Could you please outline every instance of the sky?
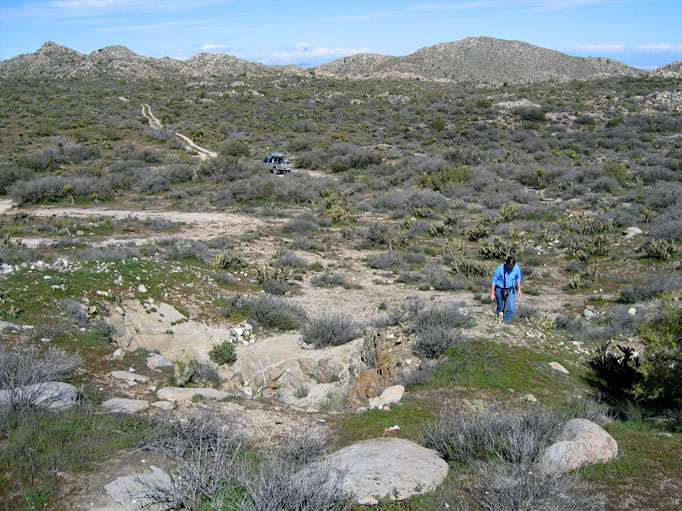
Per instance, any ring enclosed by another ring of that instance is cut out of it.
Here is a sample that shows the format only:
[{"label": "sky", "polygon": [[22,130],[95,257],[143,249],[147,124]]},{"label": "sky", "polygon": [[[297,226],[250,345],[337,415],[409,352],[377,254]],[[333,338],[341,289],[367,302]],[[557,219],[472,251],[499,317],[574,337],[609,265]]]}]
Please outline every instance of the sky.
[{"label": "sky", "polygon": [[425,46],[479,36],[523,41],[577,56],[603,56],[619,60],[633,66],[651,69],[682,59],[682,0],[485,0],[421,2],[417,0],[348,0],[332,2],[319,1],[235,0],[0,0],[0,60],[35,51],[48,40],[84,53],[112,45],[122,45],[141,55],[184,59],[201,52],[224,53],[267,64],[288,64],[315,65],[353,54],[370,52],[396,56],[409,54]]}]

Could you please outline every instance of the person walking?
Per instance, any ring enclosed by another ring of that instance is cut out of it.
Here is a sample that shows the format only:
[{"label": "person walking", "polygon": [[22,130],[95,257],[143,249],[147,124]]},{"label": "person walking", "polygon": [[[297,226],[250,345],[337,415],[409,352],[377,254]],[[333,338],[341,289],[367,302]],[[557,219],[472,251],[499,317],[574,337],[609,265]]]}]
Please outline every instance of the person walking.
[{"label": "person walking", "polygon": [[521,296],[521,283],[522,279],[520,266],[516,264],[515,257],[509,256],[504,263],[498,266],[495,270],[492,279],[491,286],[490,299],[496,301],[496,315],[499,319],[503,319],[507,322],[511,322],[514,312],[516,299]]}]

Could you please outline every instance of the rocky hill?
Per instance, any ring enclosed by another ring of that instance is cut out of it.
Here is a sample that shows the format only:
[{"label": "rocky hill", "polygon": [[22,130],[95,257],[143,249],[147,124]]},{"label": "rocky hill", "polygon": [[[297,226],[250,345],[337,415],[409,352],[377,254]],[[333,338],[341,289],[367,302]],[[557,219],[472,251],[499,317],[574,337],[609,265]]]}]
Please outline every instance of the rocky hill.
[{"label": "rocky hill", "polygon": [[426,47],[404,57],[388,57],[369,55],[354,55],[315,68],[315,73],[350,78],[404,77],[441,81],[469,81],[477,83],[529,82],[551,80],[580,80],[603,76],[636,76],[647,72],[611,59],[575,57],[519,41],[510,41],[485,37],[478,37]]},{"label": "rocky hill", "polygon": [[682,78],[682,60],[679,60],[658,68],[651,72],[653,76],[668,78]]},{"label": "rocky hill", "polygon": [[394,57],[376,54],[363,54],[342,58],[309,70],[296,66],[269,66],[240,59],[231,55],[202,53],[183,61],[165,57],[157,59],[138,55],[123,46],[109,46],[86,55],[51,42],[45,43],[36,53],[20,55],[0,63],[0,77],[22,76],[46,78],[116,76],[132,79],[159,78],[170,75],[200,78],[212,76],[259,76],[279,74],[312,74],[323,76],[356,79],[389,78],[420,79],[434,81],[468,81],[476,83],[531,82],[550,80],[580,80],[606,76],[635,76],[648,73],[611,59],[575,57],[518,41],[509,41],[485,37],[478,37],[426,47],[404,57]]}]

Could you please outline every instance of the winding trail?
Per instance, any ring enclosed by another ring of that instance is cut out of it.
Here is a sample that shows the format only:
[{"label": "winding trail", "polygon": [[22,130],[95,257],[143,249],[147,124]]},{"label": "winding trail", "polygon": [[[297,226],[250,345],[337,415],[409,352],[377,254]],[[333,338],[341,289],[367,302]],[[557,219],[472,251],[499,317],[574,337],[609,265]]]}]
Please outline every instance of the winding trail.
[{"label": "winding trail", "polygon": [[[217,153],[204,148],[198,145],[185,135],[177,132],[171,132],[183,141],[185,145],[197,151],[199,159],[203,161],[209,158],[213,158],[217,157]],[[141,104],[142,114],[149,122],[150,126],[154,129],[163,129],[162,123],[154,115],[149,104]]]}]

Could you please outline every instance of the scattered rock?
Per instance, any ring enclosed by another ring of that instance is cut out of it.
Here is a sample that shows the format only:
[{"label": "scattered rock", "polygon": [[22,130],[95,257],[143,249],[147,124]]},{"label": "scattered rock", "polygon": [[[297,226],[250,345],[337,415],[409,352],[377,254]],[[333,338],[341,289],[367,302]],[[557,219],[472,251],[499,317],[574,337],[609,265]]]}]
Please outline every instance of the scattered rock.
[{"label": "scattered rock", "polygon": [[23,401],[32,403],[35,406],[43,407],[52,410],[68,408],[75,405],[81,394],[79,389],[67,383],[59,382],[47,382],[43,383],[34,384],[9,390],[0,390],[0,406],[6,405],[12,402]]},{"label": "scattered rock", "polygon": [[104,486],[107,493],[113,500],[122,507],[118,508],[127,511],[135,511],[145,509],[165,509],[165,507],[154,506],[153,500],[148,496],[151,488],[163,488],[170,492],[172,488],[170,476],[156,466],[150,465],[151,473],[145,473],[119,477],[110,483]]},{"label": "scattered rock", "polygon": [[568,370],[560,364],[557,362],[549,362],[549,364],[551,368],[564,374],[570,374]]},{"label": "scattered rock", "polygon": [[627,313],[631,316],[635,316],[637,312],[636,308],[632,307],[628,309]]},{"label": "scattered rock", "polygon": [[538,464],[541,471],[547,473],[566,472],[586,464],[606,462],[615,458],[618,452],[618,447],[615,439],[597,424],[585,419],[572,419],[566,423],[557,437],[556,442],[548,447],[543,454]]},{"label": "scattered rock", "polygon": [[432,491],[444,480],[448,472],[448,465],[435,451],[425,448],[407,440],[392,438],[375,438],[351,445],[328,456],[323,463],[327,463],[333,468],[344,472],[343,487],[355,496],[357,502],[362,505],[374,505],[378,503],[378,499],[387,497],[395,501],[404,500],[414,495]]},{"label": "scattered rock", "polygon": [[370,409],[377,408],[382,408],[387,405],[398,403],[402,398],[405,390],[404,386],[400,385],[395,385],[385,389],[379,397],[375,398],[370,398],[369,401]]},{"label": "scattered rock", "polygon": [[149,402],[145,400],[140,400],[121,398],[112,398],[102,403],[102,407],[113,412],[135,413],[149,409]]},{"label": "scattered rock", "polygon": [[139,284],[137,290],[138,288],[138,292],[143,293],[147,293],[147,289],[145,285],[144,287],[144,284]]},{"label": "scattered rock", "polygon": [[111,356],[112,361],[113,360],[120,360],[124,358],[125,354],[125,350],[123,348],[119,348],[115,350]]},{"label": "scattered rock", "polygon": [[122,371],[112,371],[111,375],[115,378],[132,382],[139,382],[144,383],[150,380],[148,377],[141,375],[128,371]]},{"label": "scattered rock", "polygon": [[343,372],[343,365],[338,361],[330,357],[323,357],[317,362],[316,379],[322,383],[330,383],[339,379],[339,375]]},{"label": "scattered rock", "polygon": [[16,330],[20,330],[21,329],[18,325],[5,321],[0,320],[0,332],[7,328]]},{"label": "scattered rock", "polygon": [[583,316],[588,320],[592,319],[596,314],[595,312],[590,309],[586,308],[583,312]]},{"label": "scattered rock", "polygon": [[174,401],[190,401],[197,395],[207,398],[219,400],[228,397],[227,393],[219,391],[215,389],[207,388],[195,388],[173,387],[165,387],[157,391],[157,397],[161,400]]},{"label": "scattered rock", "polygon": [[527,394],[523,396],[522,397],[521,399],[526,402],[530,402],[534,403],[537,402],[537,398],[532,394]]},{"label": "scattered rock", "polygon": [[155,369],[159,369],[167,367],[172,367],[173,363],[166,358],[161,355],[157,354],[151,354],[147,359],[147,364],[149,368]]}]

